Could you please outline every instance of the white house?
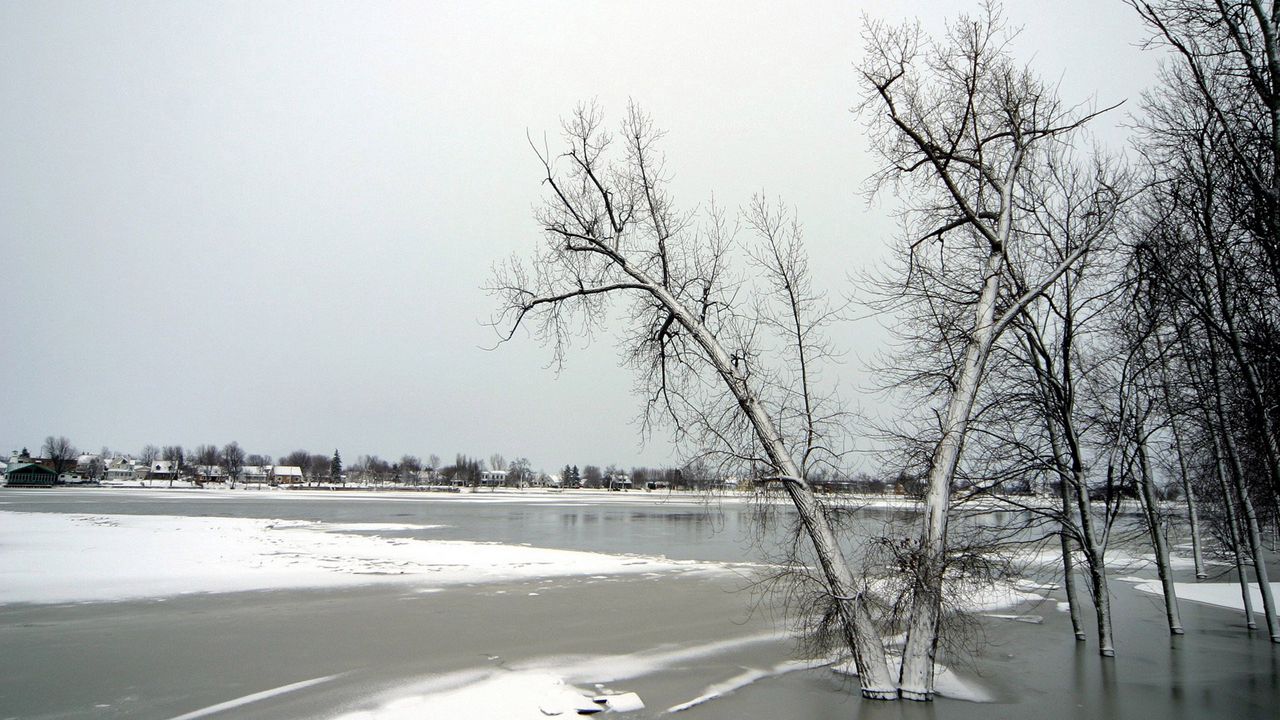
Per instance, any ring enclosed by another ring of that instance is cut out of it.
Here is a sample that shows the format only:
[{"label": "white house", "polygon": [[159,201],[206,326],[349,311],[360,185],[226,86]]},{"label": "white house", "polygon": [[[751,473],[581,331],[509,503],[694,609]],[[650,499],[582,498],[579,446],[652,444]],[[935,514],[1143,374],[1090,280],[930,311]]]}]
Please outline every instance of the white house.
[{"label": "white house", "polygon": [[[106,466],[103,480],[109,483],[114,482],[132,482],[145,475],[145,466],[136,466],[133,461],[125,457],[116,457],[109,460]],[[138,467],[143,468],[143,475],[139,475],[137,471]]]},{"label": "white house", "polygon": [[287,484],[302,483],[304,479],[302,471],[299,466],[290,466],[276,465],[271,468],[270,480],[272,484]]},{"label": "white house", "polygon": [[177,462],[170,460],[156,460],[151,462],[149,466],[146,466],[145,477],[149,479],[161,479],[166,480],[175,478],[177,474]]}]

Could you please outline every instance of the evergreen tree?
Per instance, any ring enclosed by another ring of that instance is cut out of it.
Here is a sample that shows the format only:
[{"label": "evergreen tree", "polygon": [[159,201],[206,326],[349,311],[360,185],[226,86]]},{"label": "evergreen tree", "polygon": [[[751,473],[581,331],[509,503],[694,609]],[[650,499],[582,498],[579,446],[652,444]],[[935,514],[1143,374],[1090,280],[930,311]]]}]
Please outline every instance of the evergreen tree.
[{"label": "evergreen tree", "polygon": [[330,462],[330,476],[331,482],[341,482],[343,465],[338,451],[336,447],[333,456]]}]

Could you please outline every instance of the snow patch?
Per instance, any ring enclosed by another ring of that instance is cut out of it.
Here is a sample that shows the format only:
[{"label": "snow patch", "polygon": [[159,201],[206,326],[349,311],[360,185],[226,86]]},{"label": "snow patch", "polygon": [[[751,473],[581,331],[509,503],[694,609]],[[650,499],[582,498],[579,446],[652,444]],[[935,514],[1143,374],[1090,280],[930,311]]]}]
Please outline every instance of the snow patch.
[{"label": "snow patch", "polygon": [[472,672],[453,675],[444,682],[437,681],[419,684],[412,692],[381,700],[374,708],[357,710],[340,715],[335,720],[421,720],[425,718],[468,718],[474,720],[544,720],[548,717],[575,718],[586,714],[635,711],[644,708],[644,702],[634,693],[596,695],[568,684],[558,675],[549,672],[496,670],[485,673]]},{"label": "snow patch", "polygon": [[629,555],[613,555],[486,543],[395,538],[330,532],[332,526],[321,523],[297,523],[266,519],[119,515],[75,515],[0,511],[0,603],[102,602],[136,598],[170,597],[191,593],[235,592],[293,588],[344,587],[391,581],[429,589],[465,583],[506,582],[550,577],[722,571],[727,565]]},{"label": "snow patch", "polygon": [[[332,675],[294,683],[276,688],[255,693],[204,708],[172,718],[172,720],[193,720],[247,705],[256,702],[310,687],[336,679],[339,675]],[[109,705],[98,705],[97,707],[109,707]]]},{"label": "snow patch", "polygon": [[[958,700],[979,703],[995,702],[995,698],[987,689],[974,679],[961,676],[946,666],[934,664],[934,692],[939,695]],[[857,677],[855,662],[851,659],[831,667],[836,673]],[[894,667],[899,666],[900,658],[891,656],[890,665]]]},{"label": "snow patch", "polygon": [[[1174,584],[1176,594],[1179,600],[1185,600],[1218,607],[1243,611],[1244,605],[1239,582],[1221,583],[1186,583],[1178,582]],[[1134,586],[1137,591],[1163,597],[1161,582],[1144,581]],[[1248,583],[1254,612],[1262,615],[1263,609],[1260,589],[1258,583]],[[1269,583],[1274,597],[1280,597],[1280,583]]]},{"label": "snow patch", "polygon": [[[665,646],[629,654],[597,656],[591,655],[545,657],[507,665],[498,669],[469,670],[436,677],[388,691],[372,700],[373,707],[351,709],[336,720],[420,720],[424,718],[464,717],[479,720],[542,720],[549,716],[576,717],[580,711],[629,712],[645,708],[642,699],[634,693],[602,691],[602,683],[627,680],[671,668],[689,660],[706,657],[785,637],[773,632],[695,645]],[[713,686],[688,707],[737,688]],[[810,665],[778,665],[773,672],[786,672]],[[581,686],[594,683],[595,692],[585,692]],[[744,679],[738,687],[753,681]],[[827,665],[825,660],[813,666]]]},{"label": "snow patch", "polygon": [[768,669],[757,669],[747,668],[741,673],[725,681],[708,686],[701,695],[691,700],[668,708],[667,713],[678,713],[712,700],[720,698],[763,679],[782,675],[790,672],[824,666],[831,663],[829,659],[820,660],[795,660],[783,662]]},{"label": "snow patch", "polygon": [[955,602],[958,606],[970,612],[987,612],[1014,607],[1023,603],[1044,601],[1045,596],[1025,588],[1038,587],[1033,583],[1020,582],[1014,583],[1001,582],[990,585],[976,588],[962,589],[957,595]]}]

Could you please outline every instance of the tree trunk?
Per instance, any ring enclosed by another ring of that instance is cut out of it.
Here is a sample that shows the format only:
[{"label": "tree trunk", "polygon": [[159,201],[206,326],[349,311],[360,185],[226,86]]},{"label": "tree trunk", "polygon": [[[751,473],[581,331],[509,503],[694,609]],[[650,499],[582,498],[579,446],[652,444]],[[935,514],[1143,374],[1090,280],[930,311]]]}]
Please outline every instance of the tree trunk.
[{"label": "tree trunk", "polygon": [[[1100,566],[1101,553],[1093,531],[1092,516],[1084,474],[1079,439],[1075,433],[1071,366],[1073,333],[1070,313],[1061,346],[1061,378],[1050,375],[1049,368],[1042,365],[1035,349],[1039,344],[1031,330],[1027,331],[1031,363],[1037,374],[1045,411],[1045,421],[1060,485],[1062,508],[1060,536],[1064,568],[1064,584],[1074,634],[1078,642],[1086,640],[1078,605],[1070,539],[1072,535],[1083,538],[1082,553],[1091,570],[1091,594],[1094,600],[1100,644],[1106,651],[1104,655],[1114,654],[1111,645],[1109,604],[1098,605],[1098,596],[1106,600],[1105,568],[1101,568],[1099,576],[1092,571]],[[1072,498],[1077,500],[1081,522],[1073,523]]]},{"label": "tree trunk", "polygon": [[858,670],[863,698],[887,700],[896,699],[898,694],[889,672],[881,636],[870,616],[863,592],[858,586],[827,518],[820,508],[809,484],[786,448],[773,423],[719,341],[664,288],[638,269],[627,267],[627,272],[648,286],[650,293],[693,335],[737,400],[771,462],[782,476],[782,482],[797,511],[811,541],[825,580],[837,603],[844,634]]},{"label": "tree trunk", "polygon": [[[1064,591],[1067,597],[1069,613],[1073,632],[1076,640],[1082,642],[1086,640],[1086,636],[1083,630],[1080,612],[1077,602],[1077,594],[1075,589],[1074,564],[1072,558],[1071,542],[1065,529],[1059,533],[1063,560],[1064,580]],[[1067,501],[1064,488],[1063,498],[1065,507],[1069,508],[1069,502]]]},{"label": "tree trunk", "polygon": [[[1191,483],[1181,440],[1181,436],[1170,405],[1170,426],[1174,441],[1174,448],[1180,475],[1180,484],[1182,488],[1186,505],[1192,544],[1194,569],[1197,580],[1209,577],[1204,567],[1202,546],[1196,497]],[[1162,383],[1166,397],[1167,405],[1169,392],[1167,383]]]},{"label": "tree trunk", "polygon": [[1138,437],[1136,442],[1139,471],[1140,498],[1156,560],[1158,574],[1163,590],[1168,626],[1171,634],[1176,635],[1184,634],[1180,619],[1175,588],[1169,563],[1168,546],[1163,519],[1161,519],[1147,452],[1143,426],[1140,422],[1137,428]]},{"label": "tree trunk", "polygon": [[1275,606],[1268,575],[1258,521],[1249,492],[1243,481],[1243,472],[1235,446],[1234,441],[1227,432],[1223,432],[1223,439],[1231,467],[1231,474],[1236,495],[1244,516],[1244,534],[1248,542],[1252,557],[1255,577],[1258,583],[1269,634],[1273,643],[1280,643],[1280,626],[1277,622]]},{"label": "tree trunk", "polygon": [[1210,350],[1208,354],[1212,376],[1214,409],[1224,449],[1228,458],[1232,483],[1244,517],[1243,533],[1247,539],[1253,561],[1255,577],[1258,582],[1269,634],[1273,643],[1280,643],[1280,625],[1277,621],[1274,601],[1268,577],[1258,520],[1248,489],[1244,481],[1244,473],[1234,441],[1226,421],[1226,414],[1222,402],[1221,370],[1216,355],[1212,334],[1209,334]]},{"label": "tree trunk", "polygon": [[1242,550],[1244,542],[1239,529],[1235,505],[1222,463],[1222,459],[1216,432],[1211,430],[1214,446],[1214,468],[1223,497],[1223,505],[1227,518],[1236,570],[1241,588],[1243,607],[1247,628],[1252,630],[1257,628],[1246,570],[1246,562]]},{"label": "tree trunk", "polygon": [[922,701],[932,700],[934,684],[934,661],[937,645],[945,564],[946,541],[951,484],[959,460],[968,423],[994,333],[995,302],[1000,287],[1003,253],[993,248],[985,262],[983,287],[975,310],[973,331],[967,343],[960,371],[945,416],[942,435],[933,455],[926,494],[917,570],[899,684],[901,698]]}]

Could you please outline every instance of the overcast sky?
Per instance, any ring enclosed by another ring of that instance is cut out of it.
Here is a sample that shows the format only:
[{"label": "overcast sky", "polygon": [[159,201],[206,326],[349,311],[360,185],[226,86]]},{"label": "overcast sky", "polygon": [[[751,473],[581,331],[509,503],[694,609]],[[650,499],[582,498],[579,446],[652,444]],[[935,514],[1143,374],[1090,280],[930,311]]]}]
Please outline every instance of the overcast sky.
[{"label": "overcast sky", "polygon": [[[145,444],[240,443],[247,451],[279,455],[294,449],[396,458],[405,453],[526,456],[549,472],[565,464],[665,464],[673,456],[665,437],[642,446],[630,421],[638,406],[608,336],[575,353],[560,376],[545,368],[550,353],[522,336],[490,353],[493,333],[483,325],[494,305],[481,289],[493,261],[537,243],[531,212],[540,195],[540,168],[525,135],[552,134],[575,103],[596,98],[614,122],[632,97],[669,131],[665,146],[679,201],[739,206],[761,189],[796,206],[822,283],[843,292],[846,272],[873,261],[893,230],[882,205],[867,205],[859,189],[873,167],[855,116],[860,13],[901,19],[900,3],[588,3],[60,2],[0,2],[0,256],[5,260],[0,451],[39,446],[46,434],[67,435],[82,448],[136,452]],[[1135,48],[1144,31],[1120,0],[1010,3],[1009,21],[1025,28],[1015,47],[1071,101],[1130,102],[1152,81],[1156,58]],[[838,339],[853,353],[839,373],[852,388],[860,383],[857,354],[873,352],[884,334],[866,326],[842,328]],[[977,3],[913,2],[927,28]],[[1122,140],[1123,112],[1103,123],[1103,137]]]}]

